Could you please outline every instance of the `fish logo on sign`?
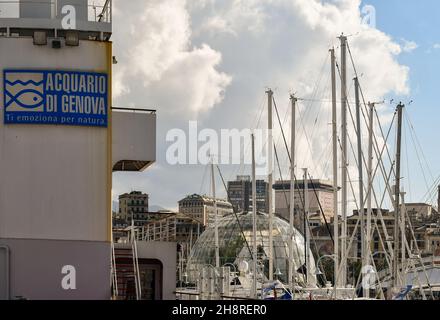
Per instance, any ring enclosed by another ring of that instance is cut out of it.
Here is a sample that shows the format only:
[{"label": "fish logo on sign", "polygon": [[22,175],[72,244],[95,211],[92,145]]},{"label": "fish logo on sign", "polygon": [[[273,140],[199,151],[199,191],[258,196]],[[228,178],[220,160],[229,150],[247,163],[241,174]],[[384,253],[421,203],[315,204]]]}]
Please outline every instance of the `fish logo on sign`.
[{"label": "fish logo on sign", "polygon": [[50,70],[4,70],[4,124],[40,124],[107,127],[109,107],[108,100],[108,75],[103,73],[76,71]]},{"label": "fish logo on sign", "polygon": [[9,112],[44,112],[45,97],[44,96],[44,77],[43,73],[5,73],[5,110]]}]

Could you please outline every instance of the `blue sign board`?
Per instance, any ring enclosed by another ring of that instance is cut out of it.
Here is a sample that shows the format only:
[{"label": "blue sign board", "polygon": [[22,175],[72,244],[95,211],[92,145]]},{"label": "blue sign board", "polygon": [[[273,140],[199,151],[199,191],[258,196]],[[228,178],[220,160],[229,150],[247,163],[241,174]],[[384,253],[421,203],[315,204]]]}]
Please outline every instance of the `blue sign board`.
[{"label": "blue sign board", "polygon": [[81,72],[64,71],[4,70],[4,124],[43,124],[85,126],[107,127],[108,121],[108,75],[103,73]]}]

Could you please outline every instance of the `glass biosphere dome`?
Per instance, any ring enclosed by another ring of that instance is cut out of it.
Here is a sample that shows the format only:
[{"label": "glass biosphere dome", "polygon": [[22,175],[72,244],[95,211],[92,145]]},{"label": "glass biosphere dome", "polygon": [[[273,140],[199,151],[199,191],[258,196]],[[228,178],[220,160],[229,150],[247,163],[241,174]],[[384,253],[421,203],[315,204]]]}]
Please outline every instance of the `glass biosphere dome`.
[{"label": "glass biosphere dome", "polygon": [[[218,223],[219,241],[220,265],[234,266],[237,269],[232,271],[239,271],[243,265],[248,266],[252,269],[252,249],[253,214],[251,213],[237,214],[237,217],[233,214],[220,218]],[[187,273],[190,282],[196,282],[200,271],[204,267],[210,265],[215,265],[215,228],[213,223],[201,235],[195,244],[191,252],[187,265]],[[287,283],[289,248],[289,223],[275,216],[273,222],[273,231],[274,279],[278,279],[282,282]],[[269,262],[268,258],[269,248],[269,218],[267,214],[262,213],[258,213],[257,218],[257,245],[259,273],[264,279],[268,279],[269,273]],[[294,266],[295,270],[304,270],[305,258],[305,249],[304,238],[298,230],[294,229]],[[310,251],[310,272],[311,278],[308,282],[308,285],[316,285],[315,266],[313,255]],[[297,278],[298,284],[304,284],[305,275],[297,271]]]}]

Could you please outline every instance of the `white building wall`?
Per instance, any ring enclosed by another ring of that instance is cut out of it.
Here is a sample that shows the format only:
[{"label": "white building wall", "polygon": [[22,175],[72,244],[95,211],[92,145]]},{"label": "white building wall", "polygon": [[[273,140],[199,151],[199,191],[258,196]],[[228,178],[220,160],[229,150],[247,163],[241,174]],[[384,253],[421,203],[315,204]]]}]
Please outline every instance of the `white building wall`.
[{"label": "white building wall", "polygon": [[[107,199],[108,172],[107,163],[107,129],[103,128],[44,125],[4,125],[3,90],[0,90],[0,175],[2,182],[0,186],[0,238],[49,239],[72,240],[109,241],[110,211],[110,203]],[[56,50],[48,46],[34,46],[32,38],[0,38],[0,71],[7,69],[50,69],[106,72],[110,43],[91,41],[82,41],[79,47],[66,47]],[[3,84],[3,72],[0,72],[0,83]]]},{"label": "white building wall", "polygon": [[[290,196],[289,191],[275,190],[275,212],[288,220],[289,214],[288,208],[290,204]],[[333,215],[333,194],[330,192],[324,192],[318,190],[317,194],[324,213],[329,220]],[[313,190],[309,190],[308,194],[309,202],[309,209],[311,213],[320,212],[320,207],[315,193]],[[295,208],[299,208],[302,210],[303,205],[302,202],[304,198],[304,191],[295,191],[294,196],[295,204]]]}]

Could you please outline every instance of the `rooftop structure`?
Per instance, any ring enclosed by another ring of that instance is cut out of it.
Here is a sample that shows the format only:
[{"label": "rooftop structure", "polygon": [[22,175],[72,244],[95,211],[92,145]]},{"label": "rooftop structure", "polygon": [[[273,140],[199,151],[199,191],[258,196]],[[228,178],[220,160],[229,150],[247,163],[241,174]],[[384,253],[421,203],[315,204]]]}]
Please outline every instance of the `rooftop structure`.
[{"label": "rooftop structure", "polygon": [[[70,26],[70,29],[78,31],[81,40],[90,40],[94,39],[102,41],[110,39],[112,32],[112,0],[103,0],[99,1],[85,0],[48,0],[44,1],[38,0],[7,1],[0,3],[1,8],[0,15],[0,33],[8,36],[33,36],[36,30],[46,32],[48,37],[61,37],[65,35],[66,25]],[[72,8],[74,9],[75,21],[64,19],[72,13]]]},{"label": "rooftop structure", "polygon": [[[330,222],[334,215],[333,202],[333,187],[331,182],[322,180],[309,180],[308,185],[309,213],[312,214],[319,213],[322,223],[326,223],[321,211],[321,207],[328,223]],[[272,186],[275,190],[275,213],[286,220],[289,220],[290,192],[290,181],[278,181]],[[304,180],[298,180],[295,184],[294,200],[295,202],[295,212],[303,213],[304,208],[304,200],[305,198],[304,193],[305,187]],[[299,218],[295,219],[295,227],[300,230],[302,230],[302,223]],[[300,215],[295,216],[299,217]]]},{"label": "rooftop structure", "polygon": [[[198,221],[202,222],[204,226],[214,222],[215,218],[214,201],[212,197],[194,194],[189,196],[188,196],[178,202],[179,208],[179,212],[188,216]],[[218,199],[217,197],[216,201],[219,218],[233,212],[232,204],[223,199]]]}]

